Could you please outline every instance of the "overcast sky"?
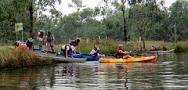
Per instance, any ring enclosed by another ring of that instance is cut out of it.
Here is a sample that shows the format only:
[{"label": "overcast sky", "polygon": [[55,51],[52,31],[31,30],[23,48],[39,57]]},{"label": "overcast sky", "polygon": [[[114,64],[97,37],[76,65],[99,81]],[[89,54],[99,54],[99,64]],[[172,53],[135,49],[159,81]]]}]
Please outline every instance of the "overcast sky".
[{"label": "overcast sky", "polygon": [[[62,1],[61,5],[56,5],[57,10],[60,10],[64,16],[65,15],[66,15],[76,11],[76,9],[72,7],[73,8],[68,7],[68,4],[72,4],[71,3],[72,0],[62,0]],[[83,2],[83,4],[84,6],[93,8],[97,6],[101,6],[103,2],[102,1],[104,0],[82,0]],[[168,7],[174,2],[177,0],[164,0],[165,2],[165,6]]]}]

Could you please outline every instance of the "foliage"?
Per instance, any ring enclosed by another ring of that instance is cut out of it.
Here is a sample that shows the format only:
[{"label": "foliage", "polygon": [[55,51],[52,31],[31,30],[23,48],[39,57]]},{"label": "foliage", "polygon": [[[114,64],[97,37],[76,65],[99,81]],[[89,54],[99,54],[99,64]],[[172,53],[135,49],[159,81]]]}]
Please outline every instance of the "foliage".
[{"label": "foliage", "polygon": [[[86,8],[83,4],[82,0],[72,0],[72,2],[69,6],[77,9],[77,11],[71,14],[62,16],[62,14],[54,8],[55,3],[62,0],[34,0],[33,6],[34,10],[34,23],[33,21],[34,26],[34,30],[35,36],[38,30],[43,29],[47,31],[52,31],[55,37],[55,42],[58,44],[67,43],[69,40],[77,38],[92,39],[103,39],[124,40],[124,34],[125,28],[127,31],[127,35],[130,41],[138,43],[139,37],[142,37],[142,40],[154,40],[171,41],[175,41],[175,37],[177,37],[177,41],[180,40],[187,40],[188,36],[187,37],[188,32],[187,28],[188,20],[188,2],[185,0],[177,0],[168,10],[164,5],[164,1],[158,2],[158,0],[121,0],[128,2],[128,5],[123,3],[119,0],[104,0],[105,6],[101,7],[97,7],[94,9],[90,8]],[[30,4],[30,0],[0,0],[0,40],[3,42],[11,42],[15,40],[16,34],[14,31],[14,24],[17,22],[24,22],[24,37],[26,37],[30,28],[29,9]],[[47,7],[51,7],[49,11],[52,13],[49,17],[43,13],[48,10]],[[97,20],[97,17],[101,17],[103,20]],[[124,10],[124,16],[122,11],[122,7],[125,7]],[[124,24],[124,18],[126,22]],[[20,33],[19,37],[22,35]],[[129,6],[127,9],[126,7]]]}]

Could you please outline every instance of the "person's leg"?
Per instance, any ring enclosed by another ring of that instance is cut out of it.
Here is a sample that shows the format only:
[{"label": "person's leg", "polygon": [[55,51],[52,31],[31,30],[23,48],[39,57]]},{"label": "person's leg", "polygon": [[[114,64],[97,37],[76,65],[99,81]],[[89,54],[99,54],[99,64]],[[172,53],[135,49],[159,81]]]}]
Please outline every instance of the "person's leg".
[{"label": "person's leg", "polygon": [[46,45],[47,49],[46,47],[47,51],[50,51],[50,43],[48,42],[46,42]]},{"label": "person's leg", "polygon": [[38,40],[39,50],[42,50],[42,43],[43,42],[39,41]]},{"label": "person's leg", "polygon": [[50,42],[50,47],[52,51],[53,53],[54,51],[53,46],[53,42]]},{"label": "person's leg", "polygon": [[123,58],[125,59],[132,58],[132,56],[128,55],[124,55]]}]

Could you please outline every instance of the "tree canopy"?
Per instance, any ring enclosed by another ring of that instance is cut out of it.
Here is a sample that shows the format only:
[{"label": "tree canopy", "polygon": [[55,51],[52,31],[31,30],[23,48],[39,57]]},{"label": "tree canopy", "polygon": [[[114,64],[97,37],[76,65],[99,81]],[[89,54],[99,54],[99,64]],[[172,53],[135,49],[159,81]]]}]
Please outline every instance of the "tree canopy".
[{"label": "tree canopy", "polygon": [[[106,38],[118,40],[125,40],[125,29],[127,36],[128,40],[138,40],[140,36],[144,40],[155,40],[174,41],[176,36],[176,40],[187,40],[188,38],[187,33],[188,35],[188,1],[184,0],[178,0],[170,6],[168,10],[164,5],[164,1],[158,2],[158,0],[120,0],[122,1],[114,0],[103,0],[107,4],[103,7],[96,6],[94,9],[86,7],[82,4],[82,0],[72,0],[72,4],[69,5],[69,7],[74,7],[78,10],[73,13],[68,15],[64,15],[59,11],[55,10],[55,5],[57,2],[61,3],[61,0],[0,0],[0,33],[1,41],[7,42],[8,41],[15,40],[16,34],[14,30],[15,23],[22,22],[24,25],[24,36],[27,37],[30,30],[34,30],[32,31],[36,34],[41,29],[52,31],[55,37],[57,42],[61,42],[76,38],[89,38],[93,39],[100,38]],[[49,10],[50,16],[43,13]],[[104,17],[98,21],[97,17]],[[127,2],[129,4],[124,4],[123,2]]]}]

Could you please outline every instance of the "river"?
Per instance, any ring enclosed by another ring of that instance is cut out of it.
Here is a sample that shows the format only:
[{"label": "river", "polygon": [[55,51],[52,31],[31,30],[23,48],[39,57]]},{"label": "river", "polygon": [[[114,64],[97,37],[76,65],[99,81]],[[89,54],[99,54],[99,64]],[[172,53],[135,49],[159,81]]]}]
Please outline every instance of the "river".
[{"label": "river", "polygon": [[64,63],[52,66],[45,66],[29,67],[21,69],[6,69],[0,70],[0,90],[107,90],[105,89],[112,90],[132,90],[139,89],[143,90],[150,89],[157,90],[188,89],[188,54],[163,54],[158,56],[158,61],[156,64],[148,63],[138,63],[122,64],[120,63],[116,64],[100,63],[96,62],[76,63]]}]

